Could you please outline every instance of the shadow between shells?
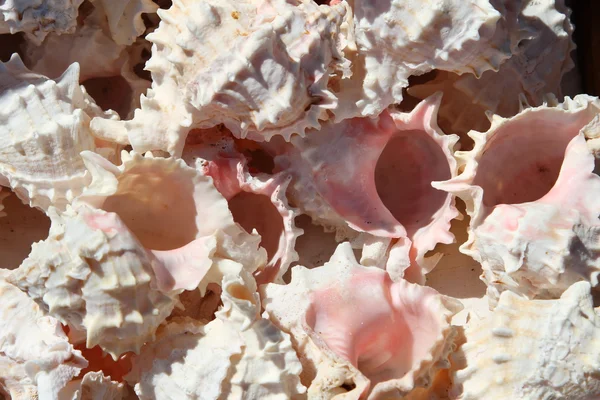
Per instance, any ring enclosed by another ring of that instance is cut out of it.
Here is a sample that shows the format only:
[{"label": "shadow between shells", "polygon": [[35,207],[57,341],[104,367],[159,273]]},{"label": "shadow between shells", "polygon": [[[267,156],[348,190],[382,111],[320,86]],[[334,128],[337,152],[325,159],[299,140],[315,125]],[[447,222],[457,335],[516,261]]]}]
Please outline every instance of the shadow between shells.
[{"label": "shadow between shells", "polygon": [[172,0],[28,0],[0,3],[0,359],[0,393],[5,399],[165,399],[411,399],[594,399],[600,397],[600,310],[597,306],[600,257],[600,99],[582,93],[573,61],[571,11],[562,0],[377,1],[357,0]]}]

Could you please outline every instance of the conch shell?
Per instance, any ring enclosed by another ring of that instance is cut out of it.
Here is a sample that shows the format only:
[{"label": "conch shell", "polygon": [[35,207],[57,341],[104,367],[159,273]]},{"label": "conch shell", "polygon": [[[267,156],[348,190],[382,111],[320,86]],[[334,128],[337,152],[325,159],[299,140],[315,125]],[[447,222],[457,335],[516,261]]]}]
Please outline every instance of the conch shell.
[{"label": "conch shell", "polygon": [[216,313],[216,319],[205,325],[195,320],[183,318],[174,320],[161,328],[155,341],[143,347],[140,356],[134,357],[132,372],[126,376],[127,381],[135,385],[136,392],[141,400],[243,398],[266,399],[298,398],[306,389],[300,383],[299,378],[302,368],[292,347],[289,335],[281,331],[266,319],[260,318],[260,302],[251,277],[240,277],[226,276],[223,281],[223,291],[221,297],[224,306]]},{"label": "conch shell", "polygon": [[292,335],[294,347],[299,354],[304,367],[303,382],[311,382],[308,392],[310,398],[330,399],[343,393],[350,398],[362,398],[375,399],[400,398],[417,386],[427,386],[437,370],[447,365],[447,357],[452,347],[454,332],[449,319],[463,307],[458,301],[441,295],[432,289],[404,281],[392,282],[388,275],[379,268],[364,267],[357,263],[349,243],[345,242],[339,245],[331,260],[323,266],[310,270],[300,266],[292,267],[292,282],[287,285],[268,284],[260,287],[266,314],[279,328]]},{"label": "conch shell", "polygon": [[[46,316],[34,301],[16,287],[5,281],[3,276],[0,280],[0,297],[2,306],[0,310],[0,392],[13,399],[32,399],[49,400],[57,398],[58,392],[88,364],[79,350],[75,350],[69,342],[60,324],[56,319]],[[6,275],[3,269],[2,276]]]},{"label": "conch shell", "polygon": [[0,64],[0,118],[3,122],[0,126],[0,184],[10,187],[24,203],[46,210],[50,205],[62,209],[76,197],[91,180],[79,153],[85,150],[95,151],[109,157],[115,156],[117,146],[97,140],[90,134],[89,125],[91,117],[105,115],[79,84],[79,64],[72,64],[57,81],[32,73],[24,66],[18,55],[14,54],[8,63]]},{"label": "conch shell", "polygon": [[475,143],[474,150],[456,153],[464,172],[454,179],[433,185],[455,194],[464,200],[470,217],[469,238],[461,247],[461,251],[482,264],[484,271],[482,278],[488,286],[488,293],[492,306],[502,291],[509,290],[530,298],[556,298],[575,281],[586,280],[597,286],[600,272],[598,238],[600,234],[600,221],[597,214],[600,209],[600,177],[594,173],[594,157],[588,148],[582,131],[593,125],[600,106],[597,99],[582,95],[572,99],[566,98],[564,103],[525,109],[513,118],[494,117],[491,129],[487,133],[469,132]]},{"label": "conch shell", "polygon": [[336,98],[327,88],[329,75],[348,64],[338,50],[337,32],[347,10],[344,4],[328,7],[319,7],[314,2],[295,0],[245,0],[227,1],[205,0],[199,1],[175,0],[170,10],[158,10],[161,21],[159,28],[147,37],[153,43],[152,56],[145,67],[152,72],[153,83],[147,97],[142,97],[142,106],[131,121],[115,122],[97,118],[92,125],[97,136],[126,144],[130,143],[136,151],[162,150],[180,156],[190,128],[209,128],[222,123],[237,137],[246,137],[256,140],[268,140],[274,135],[281,135],[288,139],[293,134],[303,134],[306,129],[319,127],[319,119],[327,119],[326,111],[336,106]]},{"label": "conch shell", "polygon": [[454,386],[451,390],[451,396],[462,400],[497,399],[564,399],[580,400],[598,398],[600,394],[600,312],[594,309],[589,282],[577,282],[565,291],[558,300],[527,300],[509,292],[503,292],[492,315],[481,320],[471,321],[465,329],[466,344],[462,345],[453,356],[458,370],[453,372]]}]

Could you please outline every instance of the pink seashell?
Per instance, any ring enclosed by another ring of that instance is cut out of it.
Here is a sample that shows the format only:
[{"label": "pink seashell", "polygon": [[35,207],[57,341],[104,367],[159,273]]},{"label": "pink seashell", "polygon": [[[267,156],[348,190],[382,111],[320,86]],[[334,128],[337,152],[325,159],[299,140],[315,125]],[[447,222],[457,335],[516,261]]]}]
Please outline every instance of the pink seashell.
[{"label": "pink seashell", "polygon": [[196,134],[201,142],[185,146],[183,154],[183,159],[198,170],[214,179],[215,186],[227,200],[235,221],[239,223],[250,233],[255,228],[261,236],[261,246],[267,250],[268,260],[266,268],[258,273],[260,283],[276,281],[282,283],[281,279],[291,263],[298,260],[298,255],[295,249],[296,238],[302,234],[302,230],[295,226],[295,219],[299,214],[297,210],[289,205],[286,196],[286,191],[291,177],[287,172],[281,172],[273,175],[265,173],[250,173],[249,157],[238,150],[239,146],[232,137],[219,130],[211,131],[201,131]]},{"label": "pink seashell", "polygon": [[312,382],[307,393],[328,399],[345,392],[343,385],[357,388],[348,390],[348,397],[373,399],[398,397],[408,393],[416,386],[427,386],[436,370],[448,362],[446,358],[452,346],[454,333],[450,325],[450,318],[463,307],[458,301],[441,295],[432,289],[403,281],[393,282],[385,272],[377,268],[364,267],[357,263],[349,243],[339,245],[331,260],[322,267],[309,270],[300,266],[292,268],[292,282],[284,286],[269,284],[260,288],[267,316],[279,327],[293,336],[295,347],[306,371],[303,380]]},{"label": "pink seashell", "polygon": [[423,256],[438,243],[452,243],[453,235],[449,233],[450,221],[458,215],[453,198],[433,188],[430,182],[447,179],[456,175],[457,166],[451,151],[459,137],[442,135],[435,121],[441,96],[434,96],[421,103],[409,114],[385,112],[375,119],[366,118],[347,120],[337,124],[326,123],[320,131],[310,131],[306,138],[295,138],[292,142],[295,148],[275,159],[282,169],[288,169],[295,177],[289,189],[290,197],[300,210],[308,214],[318,223],[342,232],[350,229],[383,238],[409,238],[412,244],[401,241],[402,252],[412,252],[411,257],[426,273],[435,265],[435,261],[428,263]]},{"label": "pink seashell", "polygon": [[600,225],[598,214],[600,207],[600,177],[594,174],[594,158],[586,144],[583,132],[599,112],[600,106],[597,99],[581,95],[552,107],[546,106],[526,109],[511,119],[494,117],[491,128],[487,133],[470,132],[476,146],[469,152],[458,152],[457,156],[464,169],[460,176],[435,186],[460,196],[467,205],[467,211],[471,218],[468,241],[461,247],[461,251],[481,263],[484,269],[483,279],[488,286],[488,294],[493,305],[502,291],[509,290],[529,298],[556,298],[574,282],[583,279],[597,285],[600,272],[598,240]]}]

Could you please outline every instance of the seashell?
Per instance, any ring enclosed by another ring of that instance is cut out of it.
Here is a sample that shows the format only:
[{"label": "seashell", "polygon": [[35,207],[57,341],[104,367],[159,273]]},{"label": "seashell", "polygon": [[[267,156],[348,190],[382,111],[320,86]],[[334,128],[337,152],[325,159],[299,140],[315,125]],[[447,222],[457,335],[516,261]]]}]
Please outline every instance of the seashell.
[{"label": "seashell", "polygon": [[291,177],[286,171],[274,174],[250,172],[253,152],[249,151],[242,153],[243,149],[238,149],[241,145],[224,131],[217,129],[200,131],[194,135],[196,143],[186,145],[182,156],[188,165],[193,166],[205,175],[210,176],[214,179],[215,186],[227,200],[234,219],[250,233],[255,228],[261,236],[261,246],[266,249],[268,257],[266,268],[258,273],[259,284],[274,281],[283,283],[282,278],[291,263],[298,260],[298,254],[295,249],[296,239],[304,232],[295,226],[295,219],[299,214],[298,210],[289,205],[285,194]]},{"label": "seashell", "polygon": [[171,312],[177,300],[174,292],[163,293],[156,288],[156,278],[153,269],[161,267],[142,246],[116,214],[80,207],[77,212],[70,208],[62,216],[50,209],[52,223],[48,239],[34,244],[31,253],[18,269],[12,271],[7,279],[26,293],[51,315],[74,330],[86,332],[86,347],[91,348],[98,345],[115,359],[124,352],[131,351],[138,352],[143,343],[153,338],[157,327]]},{"label": "seashell", "polygon": [[50,205],[63,209],[77,196],[88,183],[90,179],[79,153],[84,150],[91,150],[113,157],[117,146],[94,139],[89,130],[90,117],[104,114],[78,84],[79,66],[73,63],[61,77],[54,81],[30,72],[23,64],[18,55],[14,54],[9,62],[0,65],[0,136],[2,145],[0,149],[0,181],[11,188],[23,202],[46,211]]},{"label": "seashell", "polygon": [[352,3],[355,46],[350,45],[345,49],[346,57],[352,61],[352,73],[346,78],[335,80],[335,93],[339,98],[339,106],[332,111],[336,121],[359,116],[377,116],[391,104],[402,102],[402,90],[408,86],[409,75],[420,75],[435,69],[451,71],[459,74],[473,73],[479,76],[485,70],[497,70],[500,64],[511,56],[519,41],[528,36],[519,28],[514,9],[520,2],[476,0],[468,1],[445,1],[442,6],[436,2],[408,4],[404,2],[356,0]]},{"label": "seashell", "polygon": [[145,32],[146,28],[142,18],[142,14],[147,13],[154,13],[158,10],[158,6],[151,0],[92,0],[95,7],[102,10],[108,23],[108,27],[112,38],[117,45],[130,45],[141,35]]},{"label": "seashell", "polygon": [[102,372],[89,372],[85,374],[81,380],[71,381],[67,387],[60,392],[60,400],[125,400],[131,398],[128,388],[124,383],[120,382],[111,381],[111,379],[104,376]]},{"label": "seashell", "polygon": [[494,399],[553,399],[566,398],[575,400],[597,398],[600,394],[600,382],[597,378],[600,368],[600,314],[593,307],[589,282],[579,282],[574,284],[556,300],[527,300],[509,292],[503,292],[492,315],[479,321],[472,321],[465,329],[466,342],[454,355],[459,369],[453,372],[454,386],[451,391],[455,398],[463,400],[487,398]]},{"label": "seashell", "polygon": [[[150,82],[141,78],[134,73],[134,68],[139,59],[139,48],[144,44],[136,44],[130,47],[117,43],[111,38],[105,12],[100,3],[96,4],[73,34],[63,35],[50,34],[41,45],[36,45],[28,41],[24,47],[24,61],[32,71],[53,78],[60,76],[69,65],[75,62],[79,63],[81,68],[80,81],[86,88],[99,105],[107,109],[112,108],[123,117],[133,116],[133,112],[139,105],[140,96],[150,87]],[[105,106],[106,101],[93,89],[101,83],[111,85],[109,108]]]},{"label": "seashell", "polygon": [[441,89],[445,92],[440,109],[440,125],[444,127],[445,131],[464,135],[470,130],[485,131],[491,126],[485,114],[488,110],[505,118],[518,114],[521,104],[518,96],[523,95],[529,104],[536,106],[542,105],[545,95],[551,93],[562,98],[561,84],[562,78],[574,65],[570,55],[575,46],[571,38],[573,27],[569,19],[570,10],[564,5],[564,1],[545,0],[525,3],[519,13],[519,19],[530,33],[530,38],[520,42],[518,49],[512,57],[501,65],[497,71],[487,71],[479,76],[471,74],[456,75],[452,73],[440,72],[434,80],[408,89],[409,94],[418,98],[425,98]]},{"label": "seashell", "polygon": [[4,210],[3,200],[9,196],[10,196],[10,191],[9,191],[5,188],[0,187],[0,217],[5,216],[6,216],[6,212]]},{"label": "seashell", "polygon": [[203,175],[186,165],[183,160],[172,158],[155,158],[149,153],[144,157],[134,152],[128,153],[124,151],[121,156],[123,163],[118,167],[94,153],[86,152],[82,155],[92,176],[92,182],[86,191],[78,198],[78,202],[99,209],[116,213],[144,247],[151,250],[165,268],[156,271],[158,288],[164,291],[184,289],[189,290],[199,288],[203,295],[210,282],[220,284],[224,273],[238,273],[242,268],[252,273],[265,267],[266,261],[266,250],[259,248],[260,236],[248,233],[234,221],[225,199],[214,187],[211,177]]},{"label": "seashell", "polygon": [[27,35],[28,39],[38,44],[42,42],[48,33],[53,32],[58,34],[71,33],[75,30],[78,8],[84,0],[7,0],[0,3],[0,34],[9,33],[14,34],[18,32],[23,32]]},{"label": "seashell", "polygon": [[482,264],[484,272],[481,278],[488,286],[488,295],[493,306],[502,291],[509,290],[529,298],[556,298],[573,283],[583,279],[597,286],[600,269],[598,248],[600,196],[600,177],[594,174],[594,158],[587,146],[582,132],[598,113],[600,104],[596,98],[580,95],[572,99],[566,98],[562,104],[525,109],[513,118],[506,119],[494,116],[490,130],[484,133],[469,132],[476,145],[470,152],[456,152],[464,171],[460,175],[446,182],[433,184],[437,187],[455,194],[464,200],[470,217],[469,238],[461,247],[461,251]]},{"label": "seashell", "polygon": [[426,261],[424,255],[438,243],[453,243],[453,235],[449,233],[450,221],[458,215],[453,198],[433,188],[430,182],[449,179],[457,174],[457,165],[452,152],[458,137],[441,133],[435,121],[441,96],[434,96],[419,104],[410,114],[384,112],[377,118],[358,118],[336,123],[327,122],[319,132],[310,131],[306,138],[295,138],[291,140],[295,147],[285,155],[276,158],[279,168],[289,170],[295,177],[288,190],[290,199],[316,222],[327,227],[342,231],[350,229],[383,238],[409,238],[413,261],[422,266],[424,272],[429,272],[437,260]]},{"label": "seashell", "polygon": [[92,125],[97,136],[122,143],[130,143],[135,151],[161,150],[180,156],[189,128],[209,128],[222,123],[237,137],[245,137],[261,141],[268,140],[275,135],[281,135],[288,139],[293,134],[304,134],[306,129],[319,127],[319,120],[327,118],[326,110],[335,106],[337,100],[327,88],[329,74],[344,67],[347,63],[338,49],[337,37],[338,25],[342,23],[347,7],[343,3],[330,7],[320,7],[314,2],[296,0],[226,1],[205,0],[198,2],[176,0],[170,9],[157,11],[162,20],[158,29],[147,37],[154,44],[151,57],[146,68],[152,72],[153,87],[141,101],[142,106],[131,121],[115,122],[97,118]]},{"label": "seashell", "polygon": [[292,268],[292,282],[287,285],[268,284],[260,288],[266,314],[275,325],[292,336],[294,347],[299,354],[304,370],[303,382],[312,382],[308,390],[309,398],[330,398],[343,393],[349,398],[400,398],[417,386],[427,386],[435,372],[447,364],[447,357],[451,349],[454,335],[449,319],[462,308],[458,301],[441,295],[432,289],[403,281],[392,282],[387,274],[379,268],[364,267],[357,263],[349,243],[345,242],[339,245],[330,261],[321,267],[310,270],[300,266]]},{"label": "seashell", "polygon": [[54,399],[60,390],[87,365],[87,361],[81,356],[81,352],[73,348],[56,319],[44,315],[35,302],[17,288],[4,280],[7,271],[3,269],[0,281],[0,297],[2,306],[0,312],[0,393],[13,399]]},{"label": "seashell", "polygon": [[252,277],[241,277],[226,276],[223,281],[222,307],[216,314],[216,319],[205,325],[188,318],[179,318],[162,327],[155,341],[144,346],[140,355],[133,358],[133,370],[126,378],[131,384],[135,383],[135,390],[140,399],[190,399],[245,398],[260,399],[295,398],[306,391],[300,383],[298,375],[302,369],[287,333],[282,332],[267,320],[259,317],[260,303]]}]

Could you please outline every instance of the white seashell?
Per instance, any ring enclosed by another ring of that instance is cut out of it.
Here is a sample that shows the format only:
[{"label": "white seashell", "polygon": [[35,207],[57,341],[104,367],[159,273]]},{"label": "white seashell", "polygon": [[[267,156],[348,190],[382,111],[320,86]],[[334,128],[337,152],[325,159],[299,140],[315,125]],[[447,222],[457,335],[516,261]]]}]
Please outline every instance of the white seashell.
[{"label": "white seashell", "polygon": [[223,279],[222,308],[216,314],[216,319],[206,325],[190,319],[175,319],[161,329],[155,341],[144,346],[140,355],[134,358],[132,371],[126,378],[131,384],[135,383],[135,389],[140,399],[251,399],[273,399],[296,398],[305,391],[298,378],[302,368],[292,347],[289,335],[280,331],[267,320],[259,317],[260,305],[253,279],[227,276]]},{"label": "white seashell", "polygon": [[266,268],[258,273],[257,278],[260,283],[276,281],[280,283],[290,264],[298,260],[298,254],[295,249],[296,239],[304,232],[295,226],[295,219],[299,214],[298,210],[289,205],[285,193],[291,178],[288,172],[272,174],[267,173],[251,172],[253,157],[259,149],[243,148],[243,144],[235,141],[228,131],[219,129],[193,131],[188,138],[188,144],[191,138],[194,144],[186,145],[182,157],[188,164],[204,174],[212,177],[216,187],[227,200],[235,221],[239,223],[250,233],[255,228],[261,236],[261,246],[267,250],[268,260]]},{"label": "white seashell", "polygon": [[156,287],[156,280],[153,268],[156,262],[131,233],[116,214],[80,207],[77,213],[71,209],[61,216],[49,209],[52,222],[49,238],[32,246],[32,252],[19,268],[11,272],[7,279],[25,292],[50,314],[74,329],[86,333],[86,347],[91,348],[98,345],[115,359],[124,352],[131,351],[138,352],[142,344],[153,337],[157,327],[171,312],[177,301],[175,294],[160,292]]},{"label": "white seashell", "polygon": [[[326,122],[320,131],[309,131],[305,138],[296,137],[291,141],[295,148],[275,159],[281,169],[289,170],[294,179],[288,190],[290,198],[301,211],[311,216],[315,222],[342,232],[352,230],[384,238],[408,238],[411,243],[402,241],[395,247],[408,257],[422,270],[415,275],[429,272],[440,257],[426,260],[424,255],[439,243],[452,243],[455,237],[449,233],[450,221],[458,215],[453,198],[432,187],[430,182],[449,179],[457,174],[457,165],[453,155],[453,149],[458,137],[441,133],[435,122],[441,96],[433,96],[418,105],[410,114],[386,111],[377,118],[358,118],[336,123]],[[382,239],[381,253],[387,253],[390,240]],[[373,266],[379,262],[368,262]],[[373,245],[378,242],[369,239]]]},{"label": "white seashell", "polygon": [[101,9],[105,15],[111,36],[115,43],[122,45],[131,45],[146,29],[141,14],[146,13],[153,13],[158,10],[158,6],[151,0],[92,0],[95,7]]},{"label": "white seashell", "polygon": [[0,65],[0,181],[11,188],[23,202],[46,211],[51,204],[61,210],[74,199],[91,180],[79,154],[82,150],[93,150],[110,157],[115,155],[116,146],[94,139],[89,130],[90,117],[104,114],[78,84],[79,66],[73,63],[56,82],[43,76],[32,73],[24,66],[16,53],[9,62]]},{"label": "white seashell", "polygon": [[60,392],[59,400],[125,400],[131,398],[128,388],[124,383],[120,382],[111,381],[111,379],[104,376],[102,372],[87,372],[81,380],[71,381],[67,387]]},{"label": "white seashell", "polygon": [[594,158],[587,146],[582,132],[600,111],[600,103],[596,98],[581,95],[553,107],[544,106],[526,109],[513,118],[494,117],[491,128],[487,133],[469,132],[475,143],[473,151],[456,153],[464,171],[457,178],[434,185],[459,196],[465,201],[470,219],[469,238],[461,247],[461,251],[482,264],[484,271],[482,279],[488,286],[488,295],[493,306],[501,291],[510,290],[530,298],[556,298],[574,282],[583,279],[597,285],[600,272],[598,238],[600,227],[598,212],[600,208],[600,177],[594,174]]},{"label": "white seashell", "polygon": [[14,34],[18,32],[25,32],[28,38],[35,43],[40,44],[49,32],[54,32],[58,34],[71,33],[75,30],[78,8],[84,0],[5,0],[0,5],[0,34],[9,33]]},{"label": "white seashell", "polygon": [[370,399],[399,398],[409,392],[416,386],[427,386],[437,370],[446,366],[454,335],[449,319],[462,308],[458,301],[441,295],[432,289],[403,281],[392,282],[384,271],[378,268],[364,267],[356,262],[350,244],[346,242],[339,245],[331,260],[322,267],[309,270],[300,266],[292,267],[292,282],[287,285],[267,284],[260,288],[266,314],[278,327],[291,335],[304,369],[303,381],[311,384],[308,390],[309,397],[328,399],[343,393],[349,398],[366,398]]},{"label": "white seashell", "polygon": [[479,321],[471,321],[465,330],[466,342],[453,356],[459,368],[452,373],[455,387],[451,390],[457,398],[462,400],[495,399],[561,399],[580,400],[600,397],[600,381],[597,377],[600,372],[600,313],[593,308],[589,282],[577,282],[565,291],[558,300],[526,300],[510,292],[503,292],[492,315]]},{"label": "white seashell", "polygon": [[2,306],[0,310],[0,392],[13,399],[54,399],[60,390],[87,365],[87,361],[81,356],[81,352],[74,349],[67,339],[59,322],[53,318],[44,315],[35,302],[17,288],[3,280],[6,274],[4,269],[0,281],[0,297]]},{"label": "white seashell", "polygon": [[336,80],[334,93],[339,97],[339,106],[333,110],[336,121],[359,116],[377,116],[392,103],[400,103],[402,99],[402,90],[408,86],[408,78],[412,75],[420,75],[435,69],[464,73],[472,72],[479,76],[484,70],[497,70],[501,63],[508,58],[521,39],[527,36],[517,27],[516,13],[512,12],[513,2],[494,1],[494,6],[487,0],[454,1],[409,3],[389,0],[374,2],[367,0],[352,1],[353,23],[356,45],[356,50],[350,46],[345,50],[352,63],[352,77]]},{"label": "white seashell", "polygon": [[418,98],[424,98],[439,90],[444,90],[444,97],[440,110],[440,123],[449,132],[465,135],[469,130],[486,131],[489,127],[489,122],[484,112],[489,111],[504,117],[510,117],[518,113],[521,107],[520,96],[524,96],[528,103],[533,106],[542,105],[546,95],[552,93],[561,98],[561,81],[565,73],[572,69],[574,65],[570,55],[575,46],[571,38],[573,29],[569,19],[570,11],[564,4],[563,0],[544,0],[533,2],[526,2],[519,12],[519,19],[530,34],[529,38],[520,42],[518,49],[512,57],[501,65],[497,71],[486,71],[480,76],[469,74],[458,75],[451,73],[440,72],[433,81],[409,88],[408,93]]},{"label": "white seashell", "polygon": [[295,0],[225,1],[206,0],[195,2],[188,0],[175,0],[170,10],[160,10],[161,24],[147,39],[155,43],[147,67],[152,73],[153,85],[147,96],[141,99],[142,107],[131,121],[115,122],[96,119],[92,125],[98,136],[124,143],[130,142],[135,151],[162,150],[180,156],[188,131],[192,128],[209,128],[222,123],[237,137],[247,137],[257,140],[268,140],[276,134],[289,138],[293,134],[303,134],[306,129],[318,127],[320,119],[327,119],[326,110],[335,106],[336,98],[326,87],[330,74],[348,64],[338,50],[337,32],[347,10],[344,4],[328,7],[319,7],[313,2]]},{"label": "white seashell", "polygon": [[164,291],[184,289],[189,290],[199,287],[203,295],[208,283],[220,283],[224,273],[233,268],[229,273],[243,269],[251,273],[263,268],[266,263],[266,251],[259,247],[260,235],[248,233],[234,221],[225,199],[215,188],[211,177],[205,176],[185,164],[183,160],[172,158],[155,158],[149,153],[144,157],[134,152],[128,153],[124,151],[121,156],[123,163],[118,167],[94,153],[88,152],[82,154],[93,179],[88,189],[78,198],[77,202],[99,209],[116,213],[145,248],[149,249],[166,269],[156,270],[159,288]]}]

